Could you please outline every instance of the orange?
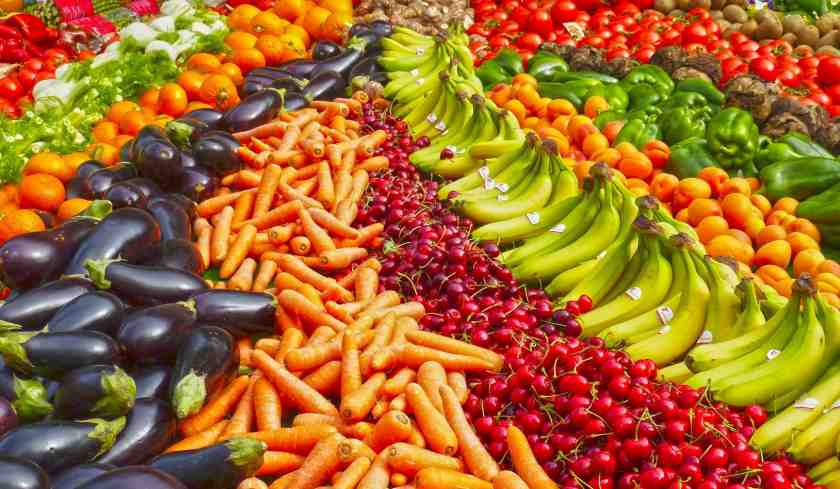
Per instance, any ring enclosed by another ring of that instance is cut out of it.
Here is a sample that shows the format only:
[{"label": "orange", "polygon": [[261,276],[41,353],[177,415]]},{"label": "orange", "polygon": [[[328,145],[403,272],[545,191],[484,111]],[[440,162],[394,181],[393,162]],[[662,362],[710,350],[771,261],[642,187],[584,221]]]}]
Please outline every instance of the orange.
[{"label": "orange", "polygon": [[211,109],[214,107],[211,105],[201,101],[196,100],[189,102],[185,113],[193,112],[191,111],[202,109]]},{"label": "orange", "polygon": [[121,101],[113,104],[108,111],[107,118],[113,122],[119,123],[119,122],[124,114],[131,111],[139,110],[141,108],[136,103],[129,101]]},{"label": "orange", "polygon": [[35,211],[28,209],[18,209],[7,213],[0,221],[0,241],[4,242],[16,236],[27,233],[42,231],[47,228],[41,218]]},{"label": "orange", "polygon": [[183,114],[188,104],[186,89],[175,83],[167,83],[160,88],[160,111],[168,116],[177,117]]},{"label": "orange", "polygon": [[343,41],[352,23],[352,14],[348,14],[343,12],[334,12],[327,17],[323,23],[321,29],[321,37],[338,43]]},{"label": "orange", "polygon": [[70,168],[62,157],[54,153],[48,152],[43,152],[32,156],[28,161],[23,171],[24,175],[41,173],[54,176],[63,182],[67,182],[72,178],[74,170]]},{"label": "orange", "polygon": [[237,65],[242,71],[243,73],[247,73],[256,68],[266,67],[266,58],[261,51],[255,48],[247,48],[234,51],[233,56],[233,63]]},{"label": "orange", "polygon": [[797,218],[786,228],[792,232],[801,232],[809,236],[817,242],[821,242],[821,235],[819,229],[809,220],[802,218]]},{"label": "orange", "polygon": [[754,207],[758,209],[761,212],[762,216],[766,216],[770,211],[772,207],[769,201],[765,196],[757,194],[750,195],[750,200]]},{"label": "orange", "polygon": [[118,149],[113,145],[106,143],[97,143],[90,146],[89,150],[92,158],[101,162],[107,166],[110,166],[116,163],[119,157]]},{"label": "orange", "polygon": [[352,15],[353,9],[353,3],[349,0],[317,0],[318,5],[332,12],[337,13],[341,13],[345,14]]},{"label": "orange", "polygon": [[743,227],[751,215],[752,204],[748,196],[740,193],[730,193],[725,196],[721,203],[723,214],[732,227],[739,228]]},{"label": "orange", "polygon": [[200,89],[204,81],[208,76],[193,70],[185,70],[177,77],[177,82],[186,92],[190,100],[194,100],[199,99]]},{"label": "orange", "polygon": [[82,152],[75,152],[63,156],[65,163],[72,173],[75,174],[77,168],[83,163],[89,160],[90,156],[87,154]]},{"label": "orange", "polygon": [[281,38],[284,36],[293,36],[298,38],[305,49],[308,49],[311,43],[311,39],[308,32],[304,28],[296,24],[292,24],[287,26],[285,32]]},{"label": "orange", "polygon": [[774,204],[772,208],[774,211],[781,210],[786,212],[794,216],[799,203],[797,200],[790,197],[783,197]]},{"label": "orange", "polygon": [[135,135],[148,123],[147,116],[141,110],[136,110],[125,113],[119,121],[119,126],[120,132],[124,134]]},{"label": "orange", "polygon": [[288,51],[279,36],[268,34],[263,34],[258,39],[254,47],[262,53],[267,64],[272,66],[281,64],[286,60]]},{"label": "orange", "polygon": [[128,135],[121,135],[114,139],[113,145],[118,151],[121,149],[124,144],[134,139],[132,136]]},{"label": "orange", "polygon": [[278,35],[282,33],[285,26],[288,25],[289,21],[280,17],[272,11],[263,11],[252,18],[250,23],[249,30],[251,33],[258,36],[262,34],[273,34]]},{"label": "orange", "polygon": [[119,128],[118,124],[109,120],[102,120],[92,128],[92,134],[94,141],[110,143],[119,135]]},{"label": "orange", "polygon": [[660,173],[653,177],[650,188],[651,190],[651,194],[662,202],[670,202],[679,183],[679,179],[675,175],[667,173]]},{"label": "orange", "polygon": [[275,3],[274,10],[278,16],[289,21],[293,21],[304,14],[305,10],[305,0],[284,0]]},{"label": "orange", "polygon": [[786,230],[781,226],[776,224],[772,224],[764,227],[758,234],[756,238],[756,245],[761,246],[772,241],[786,238],[787,234]]},{"label": "orange", "polygon": [[81,198],[75,198],[64,201],[59,207],[57,211],[57,218],[62,221],[69,219],[87,209],[91,202],[89,200]]},{"label": "orange", "polygon": [[151,107],[156,109],[158,104],[159,94],[159,88],[152,88],[148,90],[140,97],[139,102],[142,107]]},{"label": "orange", "polygon": [[750,237],[744,232],[740,230],[736,229],[729,229],[726,234],[735,238],[752,249],[752,243]]},{"label": "orange", "polygon": [[52,175],[39,173],[24,176],[21,181],[19,190],[22,207],[33,208],[49,212],[53,212],[58,209],[65,197],[65,191],[64,186],[60,180]]},{"label": "orange", "polygon": [[798,276],[804,273],[808,273],[812,276],[815,276],[820,273],[820,269],[822,265],[826,260],[822,253],[818,250],[812,249],[806,249],[797,254],[793,262],[793,266],[794,276]]},{"label": "orange", "polygon": [[[248,29],[253,18],[261,12],[260,9],[250,4],[243,4],[236,7],[229,15],[227,19],[228,26],[233,30],[239,31],[243,31]],[[277,2],[281,4],[286,2]]]},{"label": "orange", "polygon": [[706,246],[707,253],[713,256],[730,256],[734,258],[738,261],[747,264],[751,263],[754,253],[752,247],[744,243],[738,239],[728,234],[726,234],[713,238]]},{"label": "orange", "polygon": [[236,88],[233,82],[227,76],[215,74],[207,77],[200,87],[200,99],[205,102],[211,104],[221,107],[226,106],[238,98]]},{"label": "orange", "polygon": [[720,206],[717,201],[707,198],[698,198],[691,202],[692,203],[688,206],[689,222],[692,226],[697,226],[705,217],[712,216],[722,216],[722,211]]},{"label": "orange", "polygon": [[751,195],[751,188],[749,182],[745,178],[737,177],[733,177],[723,183],[723,184],[720,190],[720,196],[724,196],[730,193],[740,193],[748,196]]},{"label": "orange", "polygon": [[717,167],[706,167],[699,172],[697,176],[708,183],[712,189],[713,195],[719,195],[722,187],[729,177],[725,170]]},{"label": "orange", "polygon": [[244,82],[244,78],[241,70],[236,64],[232,63],[224,63],[217,72],[218,73],[226,76],[231,79],[236,86],[241,86]]},{"label": "orange", "polygon": [[778,266],[782,268],[787,268],[791,258],[791,246],[786,240],[775,240],[761,246],[756,253],[753,262],[754,265],[759,266],[770,264]]},{"label": "orange", "polygon": [[819,244],[811,237],[801,232],[793,232],[788,234],[786,238],[791,247],[793,255],[795,256],[802,251],[808,249],[814,249],[819,250]]},{"label": "orange", "polygon": [[318,39],[323,37],[322,27],[323,27],[327,19],[332,13],[328,10],[318,6],[314,6],[306,11],[304,14],[301,25],[307,31],[311,37]]},{"label": "orange", "polygon": [[701,242],[705,244],[707,243],[717,236],[724,235],[729,229],[728,222],[723,217],[716,215],[711,215],[702,219],[696,227],[696,231]]},{"label": "orange", "polygon": [[230,48],[234,50],[254,47],[257,41],[258,37],[246,31],[237,31],[231,33],[226,37],[225,42]]},{"label": "orange", "polygon": [[221,62],[215,55],[207,53],[195,53],[187,61],[187,68],[193,70],[197,71],[200,73],[211,73],[216,71],[221,66]]}]

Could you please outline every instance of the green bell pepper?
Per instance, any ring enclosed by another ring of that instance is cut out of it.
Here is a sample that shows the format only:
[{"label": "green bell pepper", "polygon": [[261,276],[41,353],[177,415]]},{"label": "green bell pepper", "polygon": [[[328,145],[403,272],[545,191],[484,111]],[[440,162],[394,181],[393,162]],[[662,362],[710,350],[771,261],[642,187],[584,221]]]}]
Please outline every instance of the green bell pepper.
[{"label": "green bell pepper", "polygon": [[639,118],[627,120],[622,128],[617,135],[615,140],[614,145],[624,142],[630,143],[640,150],[644,147],[647,142],[659,136],[659,129],[656,124],[647,122]]},{"label": "green bell pepper", "polygon": [[680,92],[697,93],[703,96],[709,104],[720,105],[725,101],[725,94],[719,90],[708,80],[697,78],[692,78],[679,81],[676,86],[675,91]]},{"label": "green bell pepper", "polygon": [[762,169],[760,173],[764,194],[771,200],[776,200],[783,197],[792,197],[801,201],[826,190],[840,181],[840,162],[833,158],[808,157],[776,162]]},{"label": "green bell pepper", "polygon": [[496,56],[493,58],[502,68],[506,73],[512,76],[524,72],[524,67],[522,58],[518,52],[512,49],[504,48],[498,52]]},{"label": "green bell pepper", "polygon": [[599,130],[603,130],[604,127],[610,122],[618,120],[623,120],[624,114],[618,111],[609,110],[600,113],[596,116],[593,122]]},{"label": "green bell pepper", "polygon": [[628,92],[633,86],[641,84],[647,84],[653,86],[661,95],[669,95],[673,92],[675,84],[668,73],[658,66],[649,64],[641,65],[634,68],[622,79],[621,83]]},{"label": "green bell pepper", "polygon": [[703,168],[710,167],[718,167],[717,163],[709,152],[706,140],[699,137],[691,137],[671,146],[671,153],[667,168],[667,171],[676,175],[680,178],[696,177]]},{"label": "green bell pepper", "polygon": [[810,137],[804,134],[796,132],[790,132],[779,138],[779,141],[788,145],[795,151],[803,156],[826,157],[832,157],[833,155],[823,147],[817,143],[813,142]]},{"label": "green bell pepper", "polygon": [[627,109],[629,101],[629,97],[627,93],[622,87],[617,84],[612,84],[606,85],[602,84],[597,86],[593,86],[586,94],[584,98],[585,100],[595,96],[603,97],[607,102],[610,111],[616,111],[623,112]]},{"label": "green bell pepper", "polygon": [[541,46],[540,48],[528,62],[528,68],[527,72],[539,81],[549,81],[555,74],[568,71],[568,66],[565,60],[560,56],[554,52],[548,50]]},{"label": "green bell pepper", "polygon": [[661,107],[656,105],[651,105],[644,108],[628,112],[625,118],[629,120],[639,119],[647,123],[655,123],[660,117],[663,111]]},{"label": "green bell pepper", "polygon": [[800,158],[808,156],[800,153],[795,150],[788,144],[781,142],[774,142],[761,147],[758,151],[755,158],[755,165],[760,170],[776,162]]},{"label": "green bell pepper", "polygon": [[818,17],[828,12],[829,9],[827,0],[793,0],[786,3],[787,10],[801,10]]},{"label": "green bell pepper", "polygon": [[663,105],[663,111],[667,111],[673,109],[681,107],[686,107],[695,110],[703,109],[707,110],[711,113],[716,112],[716,106],[711,105],[703,95],[695,92],[684,92],[679,90],[675,92],[667,99]]},{"label": "green bell pepper", "polygon": [[663,94],[654,86],[647,84],[640,84],[632,87],[628,92],[629,102],[628,111],[642,110],[648,107],[660,104],[663,100]]},{"label": "green bell pepper", "polygon": [[796,215],[810,220],[815,223],[840,224],[840,183],[835,185],[820,193],[812,196],[800,203],[796,211]]},{"label": "green bell pepper", "polygon": [[550,81],[557,82],[562,82],[578,80],[596,80],[602,83],[606,83],[611,84],[618,83],[618,79],[609,75],[596,72],[582,71],[577,72],[558,72],[553,75]]},{"label": "green bell pepper", "polygon": [[663,112],[658,121],[662,133],[663,140],[670,145],[673,145],[691,137],[706,133],[706,124],[710,117],[710,114],[702,109],[698,110],[687,107],[680,107]]},{"label": "green bell pepper", "polygon": [[560,83],[547,82],[538,84],[538,91],[541,96],[553,99],[565,99],[572,103],[577,109],[581,109],[583,105],[582,96],[578,94],[585,94],[589,87],[579,87],[567,85],[571,82]]},{"label": "green bell pepper", "polygon": [[754,171],[753,161],[758,147],[759,129],[749,112],[734,107],[730,107],[723,110],[713,117],[707,126],[706,136],[711,154],[717,159],[722,168],[732,170],[736,170],[748,175]]},{"label": "green bell pepper", "polygon": [[521,57],[516,51],[506,48],[499,51],[495,58],[485,62],[476,70],[476,74],[484,86],[485,90],[489,90],[499,83],[509,83],[515,75],[523,72],[523,62]]}]

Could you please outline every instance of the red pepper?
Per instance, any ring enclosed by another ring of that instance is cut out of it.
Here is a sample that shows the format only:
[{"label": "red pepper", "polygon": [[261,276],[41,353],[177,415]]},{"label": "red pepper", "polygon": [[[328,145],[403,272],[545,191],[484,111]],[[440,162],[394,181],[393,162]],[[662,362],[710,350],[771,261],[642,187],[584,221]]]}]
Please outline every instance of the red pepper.
[{"label": "red pepper", "polygon": [[0,39],[4,40],[13,39],[21,39],[22,35],[20,31],[13,27],[8,25],[0,24]]},{"label": "red pepper", "polygon": [[14,27],[20,30],[25,38],[33,42],[40,44],[50,39],[50,35],[47,31],[47,27],[39,18],[29,14],[20,13],[12,16],[5,21],[7,25]]}]

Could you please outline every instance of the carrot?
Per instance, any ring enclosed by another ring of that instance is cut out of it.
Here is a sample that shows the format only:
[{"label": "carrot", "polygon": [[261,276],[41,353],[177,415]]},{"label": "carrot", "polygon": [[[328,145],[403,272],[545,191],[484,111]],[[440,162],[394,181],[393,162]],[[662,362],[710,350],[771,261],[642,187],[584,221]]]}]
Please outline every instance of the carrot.
[{"label": "carrot", "polygon": [[331,234],[341,238],[353,238],[358,237],[359,233],[355,228],[353,228],[337,219],[333,214],[323,209],[311,208],[308,211],[315,223],[322,227]]},{"label": "carrot", "polygon": [[361,457],[354,460],[341,474],[337,479],[333,481],[333,489],[354,489],[361,479],[368,471],[371,465],[371,460],[365,457]]},{"label": "carrot", "polygon": [[389,160],[384,156],[374,156],[366,159],[357,165],[355,169],[360,169],[369,172],[382,171],[388,169],[389,165]]},{"label": "carrot", "polygon": [[525,482],[530,489],[556,489],[559,487],[546,473],[534,455],[527,439],[523,432],[514,425],[508,426],[507,442],[512,464],[516,472]]},{"label": "carrot", "polygon": [[232,290],[250,291],[253,284],[254,276],[256,271],[257,263],[253,258],[246,258],[241,264],[232,277],[228,281],[228,288]]},{"label": "carrot", "polygon": [[250,338],[246,337],[241,339],[237,341],[237,348],[239,361],[240,365],[250,366],[250,353],[253,348],[252,342]]},{"label": "carrot", "polygon": [[281,120],[273,120],[271,122],[261,125],[249,130],[238,132],[233,134],[234,138],[241,142],[245,141],[249,141],[253,138],[265,138],[269,136],[280,134],[285,131],[290,127],[290,124]]},{"label": "carrot", "polygon": [[356,169],[352,173],[352,178],[351,191],[346,199],[354,203],[359,202],[367,189],[369,181],[368,171]]},{"label": "carrot", "polygon": [[288,489],[290,485],[294,479],[296,472],[297,471],[293,471],[286,474],[275,480],[269,487],[269,489]]},{"label": "carrot", "polygon": [[316,390],[291,373],[281,364],[277,362],[265,353],[256,349],[252,355],[254,363],[272,382],[277,390],[295,406],[301,410],[329,414],[339,414],[334,405]]},{"label": "carrot", "polygon": [[291,150],[296,146],[301,134],[300,127],[295,125],[291,125],[285,131],[281,140],[280,144],[277,149],[280,150]]},{"label": "carrot", "polygon": [[215,289],[219,289],[223,290],[227,288],[225,281],[219,281],[212,287]]},{"label": "carrot", "polygon": [[387,370],[394,366],[398,360],[398,356],[406,342],[406,332],[420,328],[414,318],[402,317],[397,320],[391,337],[387,347],[381,348],[372,355],[370,366],[374,371],[382,371]]},{"label": "carrot", "polygon": [[261,431],[269,431],[281,428],[282,410],[282,406],[279,395],[273,385],[265,377],[260,376],[255,383],[253,396],[257,429]]},{"label": "carrot", "polygon": [[290,240],[294,232],[296,225],[294,224],[287,224],[285,225],[279,225],[270,227],[266,230],[270,242],[276,245],[285,243]]},{"label": "carrot", "polygon": [[303,261],[296,257],[288,255],[280,255],[276,259],[279,269],[289,273],[304,283],[309,283],[322,292],[331,295],[336,295],[340,300],[349,301],[353,298],[352,293],[340,285],[333,279],[322,275],[305,264]]},{"label": "carrot", "polygon": [[293,419],[292,426],[326,425],[333,426],[339,429],[344,427],[344,424],[340,417],[314,413],[299,413]]},{"label": "carrot", "polygon": [[330,479],[333,473],[337,471],[340,465],[338,449],[339,444],[344,438],[341,434],[335,433],[324,438],[316,444],[296,472],[296,475],[288,489],[314,489]]},{"label": "carrot", "polygon": [[479,437],[475,433],[462,408],[461,404],[454,391],[448,385],[441,385],[439,389],[439,395],[442,401],[444,413],[447,421],[457,436],[460,453],[469,471],[478,477],[487,481],[492,481],[499,473],[499,466],[486,449]]},{"label": "carrot", "polygon": [[353,286],[359,273],[363,267],[371,268],[377,272],[381,270],[381,263],[375,258],[370,258],[359,265],[339,280],[339,285],[346,288]]},{"label": "carrot", "polygon": [[207,218],[219,213],[226,207],[234,204],[239,197],[244,193],[256,193],[257,189],[249,189],[236,192],[232,192],[227,194],[209,198],[203,201],[197,206],[196,211],[199,216]]},{"label": "carrot", "polygon": [[326,160],[322,160],[319,165],[317,177],[318,185],[318,190],[316,195],[316,199],[322,202],[326,208],[330,208],[333,204],[335,199],[335,190],[330,165]]},{"label": "carrot", "polygon": [[380,453],[374,460],[365,476],[360,480],[357,486],[357,489],[387,489],[390,477],[390,469],[387,460],[387,456]]},{"label": "carrot", "polygon": [[348,199],[344,199],[337,204],[336,207],[335,214],[338,219],[348,225],[354,222],[358,213],[358,204],[353,202]]},{"label": "carrot", "polygon": [[228,420],[222,420],[213,425],[205,430],[183,439],[167,448],[165,453],[198,449],[205,448],[214,444],[228,424]]},{"label": "carrot", "polygon": [[357,152],[361,155],[367,157],[371,156],[380,145],[386,141],[387,137],[387,133],[383,130],[378,130],[364,137],[362,142],[359,145]]},{"label": "carrot", "polygon": [[484,360],[491,364],[496,371],[500,370],[504,362],[504,358],[500,355],[488,349],[473,345],[469,343],[426,331],[415,330],[407,333],[406,336],[409,341],[417,345],[424,346],[455,354],[471,356]]},{"label": "carrot", "polygon": [[256,382],[262,377],[258,372],[251,376],[247,388],[241,397],[233,414],[230,419],[228,424],[222,434],[221,439],[227,439],[233,436],[241,435],[250,431],[254,420],[254,390]]},{"label": "carrot", "polygon": [[395,397],[390,401],[389,406],[389,410],[391,410],[407,412],[408,410],[407,402],[404,393],[401,393]]},{"label": "carrot", "polygon": [[342,157],[341,164],[339,171],[351,172],[356,164],[357,158],[355,150],[352,149],[345,152]]},{"label": "carrot", "polygon": [[304,346],[312,346],[318,344],[325,343],[337,335],[333,329],[326,326],[322,326],[315,329],[310,335]]},{"label": "carrot", "polygon": [[368,443],[374,451],[378,452],[383,450],[394,443],[402,442],[408,439],[411,433],[411,421],[405,413],[398,411],[387,411],[377,422]]},{"label": "carrot", "polygon": [[316,444],[322,439],[338,432],[338,428],[334,426],[323,424],[316,425],[302,425],[268,431],[261,431],[249,433],[244,436],[264,442],[269,450],[289,452],[299,454],[308,454]]},{"label": "carrot", "polygon": [[285,183],[281,182],[279,185],[280,190],[284,198],[288,201],[300,201],[304,207],[308,207],[323,208],[323,205],[318,201],[297,190]]},{"label": "carrot", "polygon": [[357,390],[341,398],[340,413],[345,420],[362,420],[370,411],[376,402],[380,390],[386,379],[385,373],[378,372],[365,381]]},{"label": "carrot", "polygon": [[254,202],[252,218],[258,218],[267,213],[273,202],[276,191],[283,171],[281,167],[275,164],[269,164],[264,170]]},{"label": "carrot", "polygon": [[454,432],[441,412],[437,411],[433,404],[420,385],[416,383],[410,383],[405,390],[407,402],[411,408],[421,432],[434,451],[448,455],[456,453],[458,446],[457,438]]},{"label": "carrot", "polygon": [[231,229],[231,224],[234,212],[233,207],[227,206],[221,211],[217,224],[215,226],[210,245],[211,253],[211,263],[221,263],[227,255],[228,251],[228,241]]},{"label": "carrot", "polygon": [[319,367],[327,362],[334,360],[339,360],[341,356],[342,343],[344,335],[340,333],[337,337],[328,342],[307,346],[290,351],[286,356],[285,363],[290,370],[295,371],[308,370]]},{"label": "carrot", "polygon": [[298,292],[286,289],[277,295],[278,301],[289,314],[298,314],[303,319],[317,325],[326,325],[331,327],[338,331],[344,330],[346,324],[319,309]]},{"label": "carrot", "polygon": [[376,296],[379,284],[379,273],[368,267],[362,267],[362,269],[358,272],[355,283],[355,296],[356,300],[361,301],[371,300]]},{"label": "carrot", "polygon": [[365,443],[358,439],[350,438],[342,441],[339,445],[339,458],[343,465],[348,465],[358,458],[365,458],[372,460],[376,457],[376,453]]},{"label": "carrot", "polygon": [[281,272],[276,275],[275,280],[275,286],[279,289],[288,289],[295,290],[299,292],[303,289],[304,283],[293,275],[287,272]]},{"label": "carrot", "polygon": [[201,432],[209,428],[223,419],[237,403],[243,395],[248,387],[250,382],[248,376],[240,376],[224,388],[221,393],[203,407],[196,413],[182,421],[179,427],[182,434],[187,437]]},{"label": "carrot", "polygon": [[293,186],[294,189],[302,194],[307,196],[311,195],[316,188],[318,183],[317,178],[314,177],[296,182]]},{"label": "carrot", "polygon": [[278,349],[281,341],[277,338],[261,338],[254,344],[254,348],[264,351],[272,356],[276,353]]},{"label": "carrot", "polygon": [[399,360],[402,365],[414,368],[418,368],[427,361],[435,361],[439,363],[447,370],[482,371],[493,370],[493,365],[486,361],[472,356],[453,354],[445,352],[435,349],[408,343],[402,347],[399,356]]},{"label": "carrot", "polygon": [[380,320],[374,331],[374,335],[373,339],[360,356],[360,365],[362,370],[362,374],[365,375],[369,372],[372,359],[376,352],[387,345],[392,335],[396,321],[396,315],[387,315]]},{"label": "carrot", "polygon": [[335,393],[339,390],[342,370],[342,366],[340,360],[334,360],[325,363],[303,378],[304,382],[319,392],[325,395],[331,395]]},{"label": "carrot", "polygon": [[301,329],[291,328],[284,331],[280,339],[280,343],[274,356],[272,357],[278,362],[284,362],[284,361],[288,354],[290,352],[301,347],[305,340],[305,336]]},{"label": "carrot", "polygon": [[461,489],[494,489],[491,483],[474,476],[453,470],[431,467],[423,469],[417,473],[415,480],[416,489],[450,489],[454,487]]},{"label": "carrot", "polygon": [[312,246],[310,240],[305,236],[299,236],[292,238],[289,242],[290,248],[292,252],[297,255],[308,255],[311,250]]},{"label": "carrot", "polygon": [[301,331],[302,327],[299,316],[295,315],[290,315],[279,303],[276,307],[275,318],[275,323],[281,331],[285,331],[289,329],[297,329]]},{"label": "carrot", "polygon": [[370,315],[376,319],[383,317],[389,314],[394,314],[399,317],[410,317],[416,320],[421,319],[425,314],[425,308],[421,303],[412,301],[390,307],[367,311],[364,313]]},{"label": "carrot", "polygon": [[447,384],[453,391],[455,393],[459,403],[463,404],[468,397],[469,392],[465,376],[460,372],[449,372],[447,375]]},{"label": "carrot", "polygon": [[404,392],[405,387],[410,383],[413,382],[416,376],[416,372],[412,369],[408,368],[401,368],[389,378],[383,386],[382,393],[390,397],[396,396]]},{"label": "carrot", "polygon": [[[262,178],[261,172],[248,169],[245,169],[233,174],[234,178],[233,185],[238,188],[243,189],[248,189],[257,188]],[[253,191],[250,195],[254,195]]]},{"label": "carrot", "polygon": [[[334,198],[335,200],[331,208],[334,211],[338,203],[346,199],[350,194],[352,190],[352,175],[350,171],[341,168],[336,174],[334,192]],[[340,163],[333,165],[337,167],[340,164]]]},{"label": "carrot", "polygon": [[374,297],[370,302],[362,311],[363,314],[373,311],[386,309],[400,304],[400,296],[396,291],[390,290],[386,290]]},{"label": "carrot", "polygon": [[432,361],[422,363],[417,371],[417,383],[421,386],[428,397],[437,410],[443,413],[443,404],[439,390],[441,386],[445,386],[447,382],[446,371],[440,363]]},{"label": "carrot", "polygon": [[240,266],[245,259],[257,233],[257,229],[252,225],[245,225],[240,231],[234,243],[230,248],[220,267],[219,272],[220,277],[225,279],[230,278],[233,274]]},{"label": "carrot", "polygon": [[331,111],[342,116],[346,116],[349,115],[349,107],[344,104],[332,101],[325,101],[313,100],[310,105],[314,108],[320,111]]},{"label": "carrot", "polygon": [[361,370],[359,364],[359,353],[357,341],[354,334],[344,334],[342,341],[341,375],[340,390],[342,399],[357,390],[362,384]]},{"label": "carrot", "polygon": [[252,287],[252,292],[262,292],[266,290],[274,278],[277,268],[276,262],[269,260],[260,262],[257,274]]},{"label": "carrot", "polygon": [[327,312],[341,321],[345,323],[350,323],[354,321],[353,316],[349,312],[336,302],[332,301],[327,301],[324,305]]},{"label": "carrot", "polygon": [[354,99],[348,98],[337,98],[334,100],[336,103],[340,103],[346,105],[352,113],[359,114],[362,112],[362,103]]},{"label": "carrot", "polygon": [[312,163],[296,170],[296,177],[300,180],[304,180],[312,178],[317,176],[319,168],[319,163]]},{"label": "carrot", "polygon": [[267,484],[260,479],[255,477],[251,477],[244,480],[238,485],[236,489],[268,489]]},{"label": "carrot", "polygon": [[324,136],[320,134],[320,124],[317,120],[313,120],[308,123],[302,127],[301,132],[299,144],[301,145],[304,144],[306,139],[322,140]]},{"label": "carrot", "polygon": [[241,225],[252,224],[259,230],[271,228],[280,224],[285,224],[296,220],[299,209],[303,208],[303,204],[299,201],[293,200],[280,205],[268,212],[257,218],[246,220]]},{"label": "carrot", "polygon": [[287,473],[299,468],[303,464],[304,458],[303,456],[293,453],[278,451],[266,451],[263,456],[263,463],[254,475],[259,477],[266,476],[275,476]]},{"label": "carrot", "polygon": [[529,489],[528,485],[514,472],[505,470],[500,472],[492,481],[494,489]]},{"label": "carrot", "polygon": [[255,193],[242,193],[236,201],[234,205],[234,214],[232,220],[233,227],[249,218],[251,213],[255,198]]},{"label": "carrot", "polygon": [[396,443],[387,448],[387,452],[388,463],[391,468],[410,477],[414,476],[420,470],[431,467],[444,468],[459,471],[463,469],[461,461],[456,458],[438,453],[406,443]]},{"label": "carrot", "polygon": [[368,256],[368,251],[364,248],[351,248],[353,247],[324,251],[319,253],[320,262],[318,266],[324,269],[336,271],[348,268],[352,263],[363,259]]},{"label": "carrot", "polygon": [[370,331],[373,326],[374,322],[373,318],[367,317],[361,317],[349,324],[347,330],[360,334]]},{"label": "carrot", "polygon": [[316,223],[306,209],[300,209],[298,214],[304,233],[310,240],[316,253],[320,254],[326,251],[331,251],[336,249],[335,244],[327,232]]},{"label": "carrot", "polygon": [[384,225],[381,223],[375,223],[360,229],[358,237],[351,239],[341,240],[340,243],[342,247],[354,247],[363,246],[371,242],[375,238],[379,236],[384,230]]}]

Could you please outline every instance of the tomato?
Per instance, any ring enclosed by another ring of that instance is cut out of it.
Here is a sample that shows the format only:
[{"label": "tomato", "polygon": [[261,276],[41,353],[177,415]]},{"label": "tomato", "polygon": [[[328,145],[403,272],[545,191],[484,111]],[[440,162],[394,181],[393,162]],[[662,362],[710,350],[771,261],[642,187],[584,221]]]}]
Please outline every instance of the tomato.
[{"label": "tomato", "polygon": [[705,45],[698,43],[688,43],[684,45],[684,49],[690,54],[692,55],[705,53],[707,51]]},{"label": "tomato", "polygon": [[619,45],[624,46],[628,45],[627,44],[628,40],[626,36],[619,34],[615,34],[611,39],[610,47],[615,47]]},{"label": "tomato", "polygon": [[614,35],[612,30],[608,29],[604,28],[606,29],[602,29],[595,32],[594,35],[602,38],[606,40],[608,40],[612,39]]},{"label": "tomato", "polygon": [[840,57],[833,56],[822,59],[819,63],[817,72],[819,81],[825,85],[836,83],[840,78]]},{"label": "tomato", "polygon": [[507,35],[503,35],[495,35],[489,39],[489,45],[495,50],[497,50],[511,45],[511,38]]},{"label": "tomato", "polygon": [[37,71],[23,67],[18,72],[18,80],[23,87],[24,91],[30,91],[36,82]]},{"label": "tomato", "polygon": [[40,81],[54,78],[54,73],[50,71],[39,71],[36,77],[36,83]]},{"label": "tomato", "polygon": [[603,38],[595,36],[587,36],[578,44],[581,46],[591,46],[597,48],[603,48],[606,44]]},{"label": "tomato", "polygon": [[735,54],[732,50],[728,48],[724,48],[717,51],[715,54],[721,61],[731,58],[735,56]]},{"label": "tomato", "polygon": [[516,45],[521,48],[530,51],[534,51],[542,44],[543,40],[538,33],[530,32],[519,37],[516,42]]},{"label": "tomato", "polygon": [[840,82],[830,86],[825,89],[825,93],[831,98],[833,104],[840,104]]},{"label": "tomato", "polygon": [[44,62],[39,58],[31,58],[23,63],[22,67],[36,72],[42,70],[44,66]]},{"label": "tomato", "polygon": [[570,0],[558,0],[553,6],[551,10],[551,15],[555,22],[559,24],[573,20],[578,13],[578,10],[574,2]]},{"label": "tomato", "polygon": [[644,47],[646,48],[641,48],[635,52],[634,57],[637,60],[642,63],[648,63],[655,52],[655,48],[651,47]]},{"label": "tomato", "polygon": [[827,106],[831,104],[831,99],[825,92],[821,91],[816,91],[812,92],[810,96],[806,98],[812,101],[819,105],[823,106]]},{"label": "tomato", "polygon": [[766,80],[771,80],[775,79],[777,72],[777,67],[775,63],[772,59],[765,57],[758,57],[750,62],[750,71],[755,74]]},{"label": "tomato", "polygon": [[69,60],[69,56],[65,50],[58,48],[51,48],[46,50],[45,55],[46,59],[53,62],[57,67],[65,63]]},{"label": "tomato", "polygon": [[691,9],[687,13],[687,17],[692,18],[699,20],[705,20],[710,18],[710,12],[704,8],[696,7]]},{"label": "tomato", "polygon": [[681,44],[681,32],[674,29],[670,28],[660,33],[660,41],[663,46],[670,46],[677,45]]},{"label": "tomato", "polygon": [[546,10],[538,10],[533,12],[529,18],[527,24],[530,31],[544,37],[554,30],[554,24],[550,13]]},{"label": "tomato", "polygon": [[519,6],[510,11],[509,17],[511,20],[521,25],[524,25],[531,14],[531,12],[523,7]]},{"label": "tomato", "polygon": [[650,44],[655,45],[659,42],[660,38],[659,34],[653,31],[647,30],[643,30],[645,31],[640,31],[637,35],[633,36],[638,43],[643,44]]},{"label": "tomato", "polygon": [[695,22],[688,26],[682,33],[684,43],[702,43],[707,41],[709,34],[707,30],[703,24],[699,22]]},{"label": "tomato", "polygon": [[518,8],[522,8],[517,0],[505,0],[501,5],[502,9],[508,12],[512,12],[514,9]]},{"label": "tomato", "polygon": [[24,93],[24,90],[19,81],[11,76],[6,76],[0,79],[0,97],[15,101],[21,97]]},{"label": "tomato", "polygon": [[514,20],[507,20],[502,22],[496,32],[514,34],[520,32],[521,28],[520,23]]},{"label": "tomato", "polygon": [[751,53],[756,53],[759,47],[759,43],[749,40],[735,45],[735,50],[738,55],[743,56],[747,55]]},{"label": "tomato", "polygon": [[630,51],[626,47],[616,48],[614,44],[611,44],[611,50],[607,51],[606,56],[607,60],[610,60],[618,58],[630,58]]},{"label": "tomato", "polygon": [[798,61],[798,66],[805,70],[810,70],[817,69],[819,65],[820,61],[818,58],[809,55],[801,58]]},{"label": "tomato", "polygon": [[836,105],[830,105],[827,109],[827,110],[829,114],[832,118],[840,116],[840,105],[834,104]]},{"label": "tomato", "polygon": [[784,85],[788,87],[796,87],[800,85],[799,73],[798,73],[791,69],[783,69],[778,75],[776,79]]}]

